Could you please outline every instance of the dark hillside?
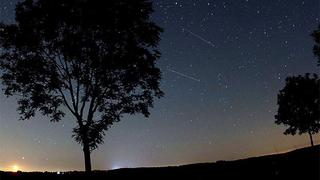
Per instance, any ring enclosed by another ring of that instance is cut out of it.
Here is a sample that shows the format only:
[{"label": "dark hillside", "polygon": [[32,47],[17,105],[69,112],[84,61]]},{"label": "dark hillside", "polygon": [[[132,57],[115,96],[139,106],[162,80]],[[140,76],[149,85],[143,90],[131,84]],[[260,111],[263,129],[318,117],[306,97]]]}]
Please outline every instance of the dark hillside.
[{"label": "dark hillside", "polygon": [[69,179],[120,179],[184,179],[262,179],[284,179],[316,180],[320,179],[319,169],[320,161],[320,146],[319,146],[305,148],[292,151],[287,153],[250,158],[233,161],[220,161],[213,163],[194,164],[175,167],[147,168],[141,168],[123,169],[107,171],[95,171],[92,175],[87,175],[82,172],[69,172],[58,175],[55,173],[26,173],[22,172],[16,173],[1,172],[0,180],[33,179],[38,180],[43,179],[47,180],[56,179],[62,180]]}]

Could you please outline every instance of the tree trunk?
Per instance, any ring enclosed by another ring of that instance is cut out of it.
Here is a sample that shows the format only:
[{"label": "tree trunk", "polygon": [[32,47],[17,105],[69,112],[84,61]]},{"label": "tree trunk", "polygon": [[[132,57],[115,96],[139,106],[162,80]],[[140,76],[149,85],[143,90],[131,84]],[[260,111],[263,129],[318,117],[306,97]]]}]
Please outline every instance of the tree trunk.
[{"label": "tree trunk", "polygon": [[85,172],[91,172],[92,168],[91,170],[91,159],[90,152],[91,154],[89,144],[86,140],[84,143],[83,141],[83,150],[84,154],[85,166]]},{"label": "tree trunk", "polygon": [[313,139],[311,132],[309,130],[309,133],[308,131],[310,139],[311,143],[312,148],[314,146]]}]

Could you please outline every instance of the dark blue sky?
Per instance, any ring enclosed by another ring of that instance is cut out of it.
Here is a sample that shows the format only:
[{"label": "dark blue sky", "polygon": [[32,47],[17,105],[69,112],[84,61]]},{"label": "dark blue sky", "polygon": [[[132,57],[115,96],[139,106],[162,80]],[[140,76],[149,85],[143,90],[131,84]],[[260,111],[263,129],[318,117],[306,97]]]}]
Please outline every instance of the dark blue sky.
[{"label": "dark blue sky", "polygon": [[[163,73],[162,88],[166,94],[164,98],[157,101],[149,119],[138,116],[128,116],[107,132],[104,145],[92,153],[93,169],[107,169],[120,167],[161,166],[214,161],[222,159],[228,160],[278,152],[309,144],[307,135],[291,137],[282,135],[284,127],[274,125],[274,117],[277,108],[276,101],[277,93],[284,85],[286,76],[317,72],[316,61],[312,53],[313,41],[310,35],[319,23],[319,0],[303,0],[186,0],[180,1],[154,0],[155,13],[151,16],[153,20],[165,29],[160,46],[162,56],[158,64]],[[44,117],[38,116],[34,119],[26,122],[18,121],[15,98],[7,98],[1,93],[0,114],[0,170],[10,170],[15,163],[23,170],[64,170],[83,169],[83,156],[80,146],[72,140],[71,135],[74,120],[70,116],[58,123],[51,123]],[[0,20],[9,23],[14,22],[14,7],[17,0],[0,0]]]}]

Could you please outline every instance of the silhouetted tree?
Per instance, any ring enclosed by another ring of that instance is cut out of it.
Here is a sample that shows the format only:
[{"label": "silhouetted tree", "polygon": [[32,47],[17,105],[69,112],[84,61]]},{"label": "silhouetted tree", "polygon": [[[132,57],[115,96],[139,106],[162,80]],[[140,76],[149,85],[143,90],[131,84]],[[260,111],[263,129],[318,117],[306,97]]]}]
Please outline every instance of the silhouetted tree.
[{"label": "silhouetted tree", "polygon": [[153,11],[152,4],[149,0],[25,0],[16,6],[16,24],[0,24],[0,48],[1,76],[6,96],[18,96],[18,109],[22,120],[30,119],[38,112],[49,117],[51,121],[56,122],[61,120],[67,111],[71,112],[78,125],[73,130],[73,138],[82,145],[84,154],[86,171],[91,171],[91,164],[90,153],[102,143],[105,132],[114,122],[118,122],[124,114],[130,114],[141,113],[147,117],[155,97],[160,98],[163,94],[159,87],[159,83],[161,76],[160,70],[155,66],[156,60],[161,56],[157,48],[162,29],[150,20],[150,15]]},{"label": "silhouetted tree", "polygon": [[315,55],[318,59],[318,66],[320,66],[320,24],[318,28],[318,29],[313,32],[312,35],[316,44],[314,46],[313,51]]},{"label": "silhouetted tree", "polygon": [[310,74],[306,74],[305,76],[297,76],[287,77],[286,82],[286,86],[282,89],[278,95],[278,104],[279,106],[277,115],[275,115],[276,120],[275,123],[279,125],[279,124],[283,124],[286,126],[290,126],[285,130],[284,134],[289,134],[294,135],[298,132],[300,135],[304,133],[308,133],[310,137],[311,145],[313,146],[312,134],[318,133],[320,129],[320,81],[317,75],[310,76]]}]

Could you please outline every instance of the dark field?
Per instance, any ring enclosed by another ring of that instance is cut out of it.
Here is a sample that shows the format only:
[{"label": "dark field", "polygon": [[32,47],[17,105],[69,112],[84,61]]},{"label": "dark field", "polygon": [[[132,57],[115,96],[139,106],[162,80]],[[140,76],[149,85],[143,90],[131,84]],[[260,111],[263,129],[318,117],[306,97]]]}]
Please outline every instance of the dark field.
[{"label": "dark field", "polygon": [[68,172],[63,174],[49,173],[30,173],[20,172],[16,173],[0,172],[0,180],[18,180],[22,179],[47,180],[55,179],[59,180],[76,179],[108,179],[112,180],[125,179],[187,179],[263,179],[278,179],[289,180],[293,179],[308,180],[320,180],[320,165],[320,145],[313,147],[300,149],[283,154],[271,155],[240,160],[232,161],[219,161],[215,163],[194,164],[176,167],[152,168],[144,168],[124,169],[105,171],[96,171],[91,174],[86,174],[82,172]]}]

